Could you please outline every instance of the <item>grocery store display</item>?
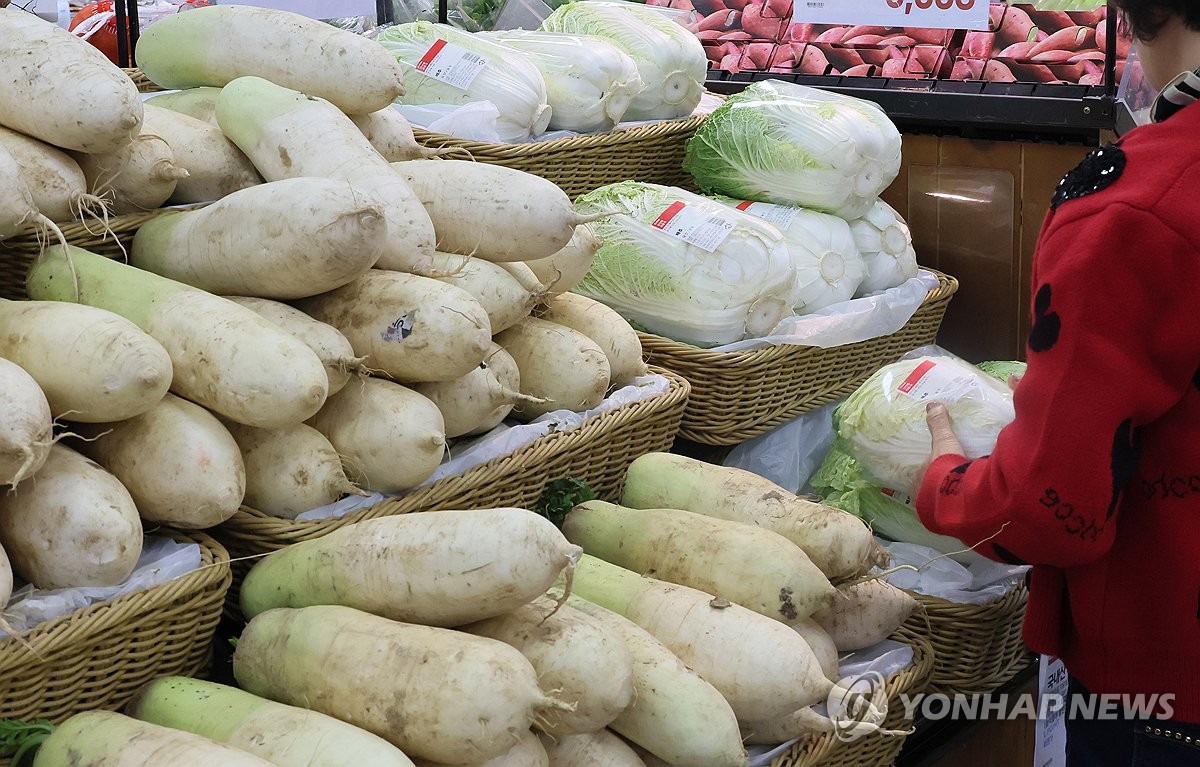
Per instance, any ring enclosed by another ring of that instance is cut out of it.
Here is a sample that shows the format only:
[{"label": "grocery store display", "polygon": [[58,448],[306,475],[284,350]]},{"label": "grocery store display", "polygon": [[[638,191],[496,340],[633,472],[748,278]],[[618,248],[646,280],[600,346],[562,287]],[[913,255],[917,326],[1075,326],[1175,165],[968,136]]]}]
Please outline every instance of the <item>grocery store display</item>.
[{"label": "grocery store display", "polygon": [[204,203],[219,199],[234,192],[263,183],[263,178],[248,157],[214,125],[168,109],[146,104],[144,108],[145,117],[140,138],[144,140],[152,136],[161,137],[171,148],[174,164],[188,174],[176,180],[175,188],[167,201],[172,204]]},{"label": "grocery store display", "polygon": [[[529,420],[559,409],[582,411],[595,407],[603,400],[611,382],[611,371],[605,351],[592,339],[576,330],[541,319],[531,317],[498,335],[496,340],[512,357],[518,367],[523,394],[529,396],[516,404],[513,412],[518,418]],[[571,359],[573,364],[568,368],[555,364],[558,359]]]},{"label": "grocery store display", "polygon": [[87,194],[87,180],[79,166],[67,153],[16,131],[0,127],[0,146],[14,158],[30,191],[35,207],[50,219],[57,221],[71,220],[80,212],[92,206],[97,199]]},{"label": "grocery store display", "polygon": [[0,379],[3,383],[2,390],[7,394],[3,404],[2,431],[0,435],[0,485],[14,485],[37,472],[45,462],[52,443],[52,413],[46,397],[35,379],[20,366],[4,358],[0,358]]},{"label": "grocery store display", "polygon": [[564,293],[547,300],[538,314],[540,318],[574,330],[596,343],[604,353],[609,365],[611,385],[621,386],[629,384],[639,377],[647,374],[647,368],[642,358],[641,344],[636,333],[620,315],[604,304],[575,293]]},{"label": "grocery store display", "polygon": [[905,280],[916,276],[918,269],[917,259],[908,225],[891,206],[879,199],[865,214],[849,222],[852,236],[866,265],[866,274],[859,288],[860,295],[901,285]]}]

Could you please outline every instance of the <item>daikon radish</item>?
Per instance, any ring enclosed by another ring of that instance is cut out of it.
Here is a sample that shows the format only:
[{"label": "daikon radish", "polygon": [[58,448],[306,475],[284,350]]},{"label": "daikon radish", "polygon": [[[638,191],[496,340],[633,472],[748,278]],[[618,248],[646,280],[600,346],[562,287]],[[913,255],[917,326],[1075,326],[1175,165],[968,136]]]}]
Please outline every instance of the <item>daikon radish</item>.
[{"label": "daikon radish", "polygon": [[718,691],[689,668],[661,642],[632,621],[597,605],[572,595],[566,604],[585,613],[622,637],[633,661],[634,701],[611,723],[610,728],[638,745],[672,764],[694,767],[745,767],[747,760],[734,714],[727,702]]},{"label": "daikon radish", "polygon": [[810,617],[789,622],[790,626],[803,637],[818,660],[823,673],[831,682],[840,680],[838,649],[833,640],[826,631]]},{"label": "daikon radish", "polygon": [[32,197],[34,205],[42,214],[55,221],[68,222],[80,217],[85,210],[99,208],[100,199],[88,194],[87,180],[78,163],[64,151],[38,140],[6,128],[0,127],[0,144],[16,161]]},{"label": "daikon radish", "polygon": [[145,100],[145,104],[181,113],[219,128],[216,116],[216,105],[221,89],[217,87],[206,87],[202,86],[156,95]]},{"label": "daikon radish", "polygon": [[439,250],[497,262],[536,260],[552,256],[570,243],[576,227],[599,217],[578,215],[566,193],[551,181],[507,167],[460,160],[416,161],[392,164],[408,182],[432,220]]},{"label": "daikon radish", "polygon": [[135,235],[130,253],[131,265],[215,293],[282,299],[304,298],[333,290],[363,275],[377,261],[386,244],[389,231],[378,206],[347,183],[323,178],[295,178],[241,189],[202,209],[167,213],[145,223]]},{"label": "daikon radish", "polygon": [[38,223],[45,224],[51,220],[39,213],[16,161],[8,151],[0,146],[0,239],[23,233],[31,226]]},{"label": "daikon radish", "polygon": [[542,298],[541,292],[530,290],[501,265],[467,256],[437,253],[434,258],[435,269],[440,273],[438,280],[461,288],[477,300],[487,313],[492,333],[496,334],[518,323],[529,315]]},{"label": "daikon radish", "polygon": [[168,201],[173,204],[199,203],[214,201],[239,190],[263,183],[263,179],[249,158],[215,126],[170,110],[146,104],[143,134],[161,137],[171,148],[175,165],[187,171],[188,177],[177,180],[176,189]]},{"label": "daikon radish", "polygon": [[114,151],[100,154],[72,153],[72,157],[78,164],[86,179],[88,191],[108,201],[110,213],[128,214],[148,211],[161,207],[174,195],[179,181],[188,178],[188,172],[175,164],[174,153],[166,140],[159,136],[143,132],[131,142]]},{"label": "daikon radish", "polygon": [[568,540],[583,547],[587,553],[629,570],[717,595],[775,620],[791,622],[829,604],[838,592],[796,544],[771,531],[674,509],[634,510],[600,501],[589,501],[579,505],[567,514],[562,529]]},{"label": "daikon radish", "polygon": [[141,415],[116,423],[74,427],[86,440],[79,444],[79,450],[113,474],[128,490],[143,519],[183,529],[206,529],[233,517],[241,505],[246,487],[245,467],[237,443],[217,418],[199,406],[168,393],[157,405]]},{"label": "daikon radish", "polygon": [[[162,345],[124,317],[95,307],[51,301],[0,301],[0,355],[22,366],[37,382],[44,393],[53,416],[81,422],[107,422],[124,420],[146,412],[163,398],[172,380],[171,360]],[[103,375],[80,375],[81,364],[85,370],[103,370]]]},{"label": "daikon radish", "polygon": [[834,582],[863,573],[872,565],[886,562],[869,529],[861,520],[843,511],[801,499],[768,480],[745,470],[711,464],[683,456],[664,453],[650,453],[635,460],[627,472],[623,505],[635,508],[672,508],[686,510],[717,518],[762,527],[780,534],[797,544],[822,571]]},{"label": "daikon radish", "polygon": [[33,767],[169,767],[175,765],[219,765],[223,767],[272,767],[272,762],[194,734],[137,720],[118,713],[106,711],[90,711],[75,715],[59,726],[42,742],[33,762]]},{"label": "daikon radish", "polygon": [[332,397],[308,423],[324,435],[341,456],[346,475],[358,486],[381,493],[398,493],[417,486],[430,477],[442,460],[445,450],[445,430],[443,418],[436,405],[416,392],[398,384],[374,378],[365,378],[351,384]]},{"label": "daikon radish", "polygon": [[[464,767],[551,767],[546,751],[538,737],[533,731],[527,731],[514,746],[505,753],[482,762],[473,763]],[[413,762],[418,767],[441,767],[438,763],[418,759]]]},{"label": "daikon radish", "polygon": [[307,767],[343,767],[347,764],[368,767],[413,767],[413,763],[397,748],[378,736],[324,714],[267,700],[235,688],[202,680],[176,676],[158,678],[139,689],[125,709],[126,714],[143,721],[195,734],[246,752],[278,765],[303,765]]},{"label": "daikon radish", "polygon": [[409,382],[452,380],[466,374],[484,359],[491,342],[490,324],[484,308],[463,289],[431,279],[403,273],[374,269],[345,286],[320,296],[300,301],[297,305],[312,317],[337,329],[349,340],[356,354],[367,358],[366,365],[398,380]]},{"label": "daikon radish", "polygon": [[581,295],[570,293],[565,293],[550,299],[539,315],[543,319],[573,329],[587,337],[599,346],[608,360],[611,372],[611,385],[618,386],[630,384],[634,379],[647,373],[639,337],[629,323],[614,310],[604,304]]},{"label": "daikon radish", "polygon": [[115,586],[125,581],[131,574],[141,553],[142,525],[132,498],[118,480],[95,463],[67,448],[56,444],[51,447],[45,463],[38,473],[9,492],[0,493],[0,543],[9,555],[14,570],[38,588],[51,589],[88,586]]},{"label": "daikon radish", "polygon": [[545,592],[559,575],[582,555],[547,519],[524,509],[508,508],[467,511],[441,511],[405,514],[356,522],[319,538],[298,543],[259,560],[244,581],[241,592],[242,613],[251,617],[274,608],[334,604],[351,607],[392,619],[443,627],[459,626],[511,612]]},{"label": "daikon radish", "polygon": [[550,767],[645,767],[645,764],[629,746],[617,736],[605,730],[590,733],[553,736],[547,735],[542,737],[542,742],[548,756]]},{"label": "daikon radish", "polygon": [[873,646],[889,637],[916,611],[919,605],[915,599],[905,592],[879,579],[859,583],[839,589],[839,596],[832,605],[813,614],[812,619],[828,633],[839,651],[847,652]]},{"label": "daikon radish", "polygon": [[300,609],[274,609],[253,618],[242,633],[233,658],[233,671],[239,685],[248,692],[292,705],[302,705],[380,735],[411,756],[451,765],[485,761],[512,749],[539,714],[565,705],[540,691],[533,668],[518,651],[502,643],[449,630],[401,623],[340,606],[319,606]]},{"label": "daikon radish", "polygon": [[544,401],[538,405],[527,401],[517,405],[512,412],[527,421],[554,410],[565,409],[580,412],[594,407],[603,400],[609,387],[610,369],[606,356],[598,345],[577,331],[538,318],[529,318],[496,336],[496,340],[513,358],[520,372],[521,393]]},{"label": "daikon radish", "polygon": [[521,285],[523,289],[538,296],[541,301],[547,296],[547,288],[528,265],[519,261],[497,263],[496,265],[503,269]]},{"label": "daikon radish", "polygon": [[10,600],[13,589],[13,574],[9,559],[2,546],[0,546],[0,612],[5,608]]},{"label": "daikon radish", "polygon": [[322,177],[346,181],[380,205],[388,225],[389,245],[377,264],[381,268],[428,274],[434,250],[434,229],[427,213],[401,174],[381,156],[349,118],[330,102],[288,89],[256,77],[242,77],[224,87],[218,100],[217,115],[222,131],[250,157],[261,174],[270,181],[301,176]]},{"label": "daikon radish", "polygon": [[486,433],[501,423],[518,403],[533,399],[519,393],[519,372],[511,356],[503,348],[493,344],[484,361],[464,376],[450,381],[413,384],[413,389],[434,402],[442,413],[448,438]]},{"label": "daikon radish", "polygon": [[32,299],[78,302],[112,311],[134,322],[165,348],[173,364],[172,392],[238,422],[261,427],[276,427],[300,423],[315,413],[325,401],[328,380],[320,360],[305,344],[251,311],[223,299],[78,248],[57,246],[47,249],[29,272],[26,288]]},{"label": "daikon radish", "polygon": [[95,47],[53,24],[17,7],[0,9],[0,85],[0,124],[63,149],[90,152],[111,152],[137,136],[142,119],[142,102],[134,82]]},{"label": "daikon radish", "polygon": [[377,42],[297,14],[255,7],[222,5],[194,9],[200,12],[169,15],[146,29],[136,43],[136,61],[150,79],[166,89],[224,85],[244,75],[254,75],[328,100],[347,113],[362,114],[385,108],[403,94],[403,74],[398,62]]},{"label": "daikon radish", "polygon": [[539,729],[556,736],[578,733],[592,733],[605,727],[634,701],[632,658],[620,635],[589,616],[566,605],[558,607],[553,599],[542,597],[507,614],[464,627],[468,633],[492,638],[515,647],[532,663],[542,687],[555,691],[555,695],[574,709],[548,712],[538,724]]},{"label": "daikon radish", "polygon": [[590,225],[583,224],[576,227],[568,244],[552,255],[545,258],[525,261],[526,265],[532,270],[542,284],[546,286],[547,295],[551,297],[567,293],[582,281],[590,268],[594,257],[603,242]]},{"label": "daikon radish", "polygon": [[741,725],[745,741],[749,745],[760,745],[775,746],[810,735],[816,735],[834,732],[834,726],[832,721],[811,708],[804,708],[767,722],[744,723]]},{"label": "daikon radish", "polygon": [[826,699],[834,685],[821,674],[818,661],[805,641],[788,626],[723,599],[697,590],[642,576],[585,554],[575,572],[574,589],[579,596],[629,618],[667,645],[684,663],[721,692],[740,721],[769,720]]},{"label": "daikon radish", "polygon": [[389,162],[400,162],[437,156],[444,153],[444,150],[430,149],[424,147],[416,141],[411,125],[405,117],[391,106],[365,115],[351,115],[351,119],[375,149]]},{"label": "daikon radish", "polygon": [[244,504],[271,516],[293,519],[300,514],[335,502],[345,495],[366,495],[346,477],[340,458],[329,441],[317,430],[304,424],[276,429],[260,429],[227,422],[226,426],[240,449],[246,472],[246,490]]},{"label": "daikon radish", "polygon": [[[17,484],[39,471],[44,464],[53,441],[53,424],[50,406],[42,390],[34,378],[16,363],[0,357],[0,392],[4,393],[0,401],[0,486]],[[0,495],[7,491],[0,487]]]},{"label": "daikon radish", "polygon": [[361,370],[363,359],[355,356],[349,341],[333,327],[313,319],[305,313],[286,304],[268,299],[225,295],[226,299],[252,310],[302,341],[312,349],[324,365],[329,382],[329,395],[337,394]]}]

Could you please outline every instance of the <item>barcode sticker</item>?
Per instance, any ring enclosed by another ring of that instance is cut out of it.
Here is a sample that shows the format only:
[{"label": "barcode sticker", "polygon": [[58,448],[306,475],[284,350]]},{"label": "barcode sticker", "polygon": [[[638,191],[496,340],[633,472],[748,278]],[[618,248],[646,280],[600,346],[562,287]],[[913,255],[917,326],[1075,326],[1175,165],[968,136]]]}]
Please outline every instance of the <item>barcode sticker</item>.
[{"label": "barcode sticker", "polygon": [[787,229],[797,216],[798,208],[794,207],[759,202],[743,201],[736,206],[736,208],[756,217],[766,221],[782,229]]},{"label": "barcode sticker", "polygon": [[950,366],[940,365],[931,360],[925,360],[912,371],[897,387],[899,392],[918,401],[939,400],[948,394],[961,392],[970,382],[970,374],[956,373]]},{"label": "barcode sticker", "polygon": [[487,58],[438,38],[417,63],[416,69],[427,76],[448,84],[461,90],[467,90],[489,62]]},{"label": "barcode sticker", "polygon": [[880,491],[883,495],[911,507],[913,506],[913,500],[911,496],[905,493],[887,488],[881,488]]},{"label": "barcode sticker", "polygon": [[705,213],[687,205],[681,201],[675,201],[652,223],[654,227],[711,253],[715,251],[731,233],[735,225],[734,221],[717,213]]}]

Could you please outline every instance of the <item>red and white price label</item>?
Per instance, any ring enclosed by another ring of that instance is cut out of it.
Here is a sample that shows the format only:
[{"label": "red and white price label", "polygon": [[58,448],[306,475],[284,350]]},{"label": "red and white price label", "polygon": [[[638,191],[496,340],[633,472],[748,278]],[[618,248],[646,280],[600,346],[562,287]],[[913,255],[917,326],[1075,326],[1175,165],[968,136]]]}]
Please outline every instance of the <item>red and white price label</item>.
[{"label": "red and white price label", "polygon": [[717,213],[705,213],[680,201],[676,201],[663,211],[652,224],[656,228],[710,253],[715,251],[729,235],[735,226],[734,221]]},{"label": "red and white price label", "polygon": [[793,7],[793,22],[799,24],[815,24],[873,26],[892,28],[922,28],[987,30],[989,19],[989,0],[795,0]]},{"label": "red and white price label", "polygon": [[796,218],[798,209],[794,207],[760,202],[744,201],[737,204],[736,208],[772,224],[781,229],[787,229]]},{"label": "red and white price label", "polygon": [[912,508],[913,505],[913,500],[911,496],[905,493],[888,488],[880,488],[880,493],[885,496]]},{"label": "red and white price label", "polygon": [[417,63],[416,69],[424,74],[461,90],[467,90],[475,79],[489,63],[488,58],[438,38]]},{"label": "red and white price label", "polygon": [[897,387],[899,392],[918,401],[939,400],[949,397],[955,400],[969,383],[969,374],[957,372],[950,366],[938,364],[931,360],[924,360]]}]

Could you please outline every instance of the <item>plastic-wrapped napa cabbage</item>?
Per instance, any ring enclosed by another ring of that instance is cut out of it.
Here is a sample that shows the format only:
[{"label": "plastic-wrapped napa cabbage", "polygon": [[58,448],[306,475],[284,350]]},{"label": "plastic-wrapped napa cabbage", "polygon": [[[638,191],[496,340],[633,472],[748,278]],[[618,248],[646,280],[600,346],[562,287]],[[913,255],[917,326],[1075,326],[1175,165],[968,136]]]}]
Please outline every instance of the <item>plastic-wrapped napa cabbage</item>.
[{"label": "plastic-wrapped napa cabbage", "polygon": [[864,216],[850,222],[850,229],[865,261],[867,274],[859,289],[859,295],[888,289],[900,285],[917,274],[918,266],[910,230],[907,224],[894,209],[880,200],[873,205]]}]

